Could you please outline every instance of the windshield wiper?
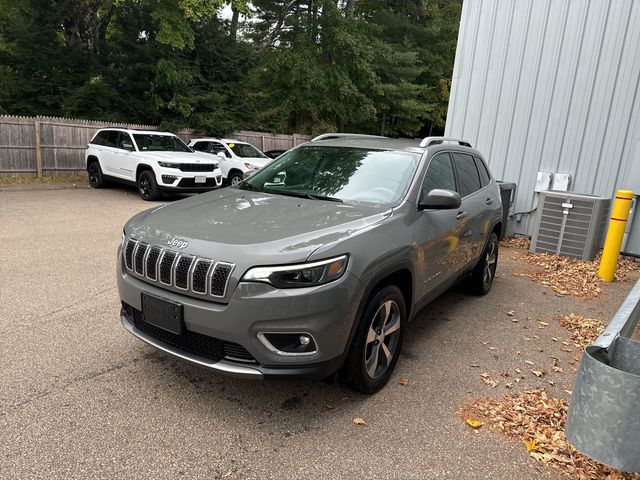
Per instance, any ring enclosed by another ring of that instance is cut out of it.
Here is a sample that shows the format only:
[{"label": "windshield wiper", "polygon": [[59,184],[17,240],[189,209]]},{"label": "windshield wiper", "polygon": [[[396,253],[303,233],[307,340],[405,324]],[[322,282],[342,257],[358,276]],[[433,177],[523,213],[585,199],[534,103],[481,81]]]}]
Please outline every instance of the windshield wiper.
[{"label": "windshield wiper", "polygon": [[335,197],[312,194],[306,193],[307,198],[319,200],[333,201],[334,202],[343,203],[343,200],[340,199]]},{"label": "windshield wiper", "polygon": [[304,198],[316,200],[323,200],[336,202],[343,203],[343,200],[335,197],[326,196],[301,192],[291,191],[286,190],[268,189],[264,189],[265,192],[287,196],[291,196],[300,198]]}]

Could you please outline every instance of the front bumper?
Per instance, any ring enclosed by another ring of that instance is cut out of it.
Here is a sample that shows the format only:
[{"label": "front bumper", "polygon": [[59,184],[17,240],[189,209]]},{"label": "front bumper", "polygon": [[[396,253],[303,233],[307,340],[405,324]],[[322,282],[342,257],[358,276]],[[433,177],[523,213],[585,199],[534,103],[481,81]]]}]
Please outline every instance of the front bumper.
[{"label": "front bumper", "polygon": [[[338,281],[318,287],[301,289],[280,290],[264,284],[240,282],[226,304],[191,297],[144,282],[130,274],[123,267],[119,256],[117,274],[120,299],[130,310],[121,310],[121,321],[126,330],[145,342],[170,354],[228,375],[251,378],[276,377],[287,377],[324,378],[340,368],[345,355],[362,293],[361,282],[348,272]],[[142,292],[163,297],[183,305],[183,315],[186,330],[213,340],[237,344],[250,354],[255,362],[238,362],[222,358],[207,358],[179,347],[181,342],[166,342],[162,337],[136,327],[136,323],[130,314],[131,309],[142,310]],[[304,356],[284,356],[269,350],[256,336],[261,332],[277,333],[304,332],[312,335],[318,347],[315,354]]]},{"label": "front bumper", "polygon": [[[164,168],[160,168],[156,175],[156,180],[160,188],[167,191],[179,191],[198,192],[207,191],[221,187],[223,179],[221,170],[218,168],[210,172],[197,172],[183,171],[176,169]],[[206,182],[200,183],[196,183],[196,177],[204,178]]]}]

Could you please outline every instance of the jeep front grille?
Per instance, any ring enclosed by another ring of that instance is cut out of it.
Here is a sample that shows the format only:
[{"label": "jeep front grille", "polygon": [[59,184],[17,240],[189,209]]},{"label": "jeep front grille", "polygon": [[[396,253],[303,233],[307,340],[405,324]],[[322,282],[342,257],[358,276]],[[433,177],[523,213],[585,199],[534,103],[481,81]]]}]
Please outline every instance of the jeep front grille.
[{"label": "jeep front grille", "polygon": [[228,283],[235,265],[231,263],[183,254],[175,251],[152,245],[133,239],[128,239],[124,251],[125,266],[129,272],[147,281],[158,282],[164,285],[191,292],[199,296],[209,295],[218,298],[223,298],[226,294]]}]

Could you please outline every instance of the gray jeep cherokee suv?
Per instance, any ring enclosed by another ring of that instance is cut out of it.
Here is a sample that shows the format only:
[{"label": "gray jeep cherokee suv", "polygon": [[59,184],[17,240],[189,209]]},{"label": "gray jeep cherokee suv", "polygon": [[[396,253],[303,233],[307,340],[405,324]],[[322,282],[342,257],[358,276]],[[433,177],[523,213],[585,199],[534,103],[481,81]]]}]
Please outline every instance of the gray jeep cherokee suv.
[{"label": "gray jeep cherokee suv", "polygon": [[138,338],[166,352],[217,371],[244,377],[298,377],[325,378],[335,373],[347,385],[362,392],[375,392],[384,386],[396,365],[407,323],[427,303],[466,276],[473,292],[487,294],[495,276],[501,222],[500,192],[480,154],[464,141],[432,137],[419,142],[361,135],[325,134],[284,154],[239,185],[193,197],[139,213],[126,224],[116,263],[122,325]]}]

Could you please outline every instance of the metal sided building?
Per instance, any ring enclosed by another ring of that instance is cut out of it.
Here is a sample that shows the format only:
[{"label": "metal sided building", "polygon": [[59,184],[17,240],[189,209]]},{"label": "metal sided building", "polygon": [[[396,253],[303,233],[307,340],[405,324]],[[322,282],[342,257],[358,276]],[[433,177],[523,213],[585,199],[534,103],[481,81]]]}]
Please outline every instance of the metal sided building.
[{"label": "metal sided building", "polygon": [[512,216],[509,229],[515,233],[532,234],[539,194],[535,192],[538,173],[553,179],[555,174],[570,174],[569,191],[611,197],[616,189],[627,188],[640,193],[640,0],[465,0],[463,5],[445,135],[465,139],[484,154],[496,179],[517,183],[517,194],[512,213],[529,212]]}]

